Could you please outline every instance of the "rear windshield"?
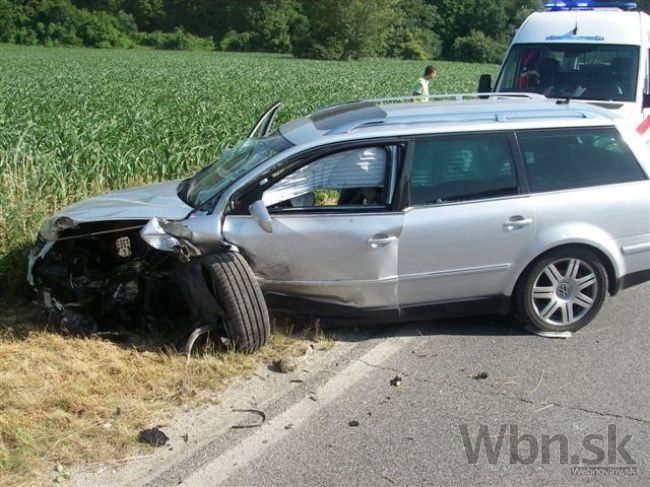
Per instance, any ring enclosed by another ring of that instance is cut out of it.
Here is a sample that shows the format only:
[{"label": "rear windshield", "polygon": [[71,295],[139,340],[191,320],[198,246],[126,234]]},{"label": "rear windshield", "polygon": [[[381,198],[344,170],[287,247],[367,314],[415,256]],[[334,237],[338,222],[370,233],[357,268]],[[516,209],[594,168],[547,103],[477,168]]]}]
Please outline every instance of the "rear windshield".
[{"label": "rear windshield", "polygon": [[560,98],[571,97],[577,99],[617,101],[635,101],[640,48],[636,46],[584,44],[521,44],[513,46],[508,56],[497,88],[497,92],[530,92],[542,94],[550,98]]}]

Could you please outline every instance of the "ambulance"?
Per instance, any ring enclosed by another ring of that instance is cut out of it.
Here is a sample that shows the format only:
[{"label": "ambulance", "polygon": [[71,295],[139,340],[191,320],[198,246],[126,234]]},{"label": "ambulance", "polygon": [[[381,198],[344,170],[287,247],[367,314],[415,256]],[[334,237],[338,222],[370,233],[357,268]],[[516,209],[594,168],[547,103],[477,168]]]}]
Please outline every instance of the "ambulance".
[{"label": "ambulance", "polygon": [[479,92],[509,92],[536,93],[561,102],[569,100],[593,104],[616,112],[631,121],[647,142],[650,138],[650,78],[649,69],[650,29],[649,16],[637,10],[637,4],[630,2],[607,2],[562,0],[545,2],[545,11],[532,13],[518,30],[508,50],[494,85],[490,75],[482,75],[479,84]]}]

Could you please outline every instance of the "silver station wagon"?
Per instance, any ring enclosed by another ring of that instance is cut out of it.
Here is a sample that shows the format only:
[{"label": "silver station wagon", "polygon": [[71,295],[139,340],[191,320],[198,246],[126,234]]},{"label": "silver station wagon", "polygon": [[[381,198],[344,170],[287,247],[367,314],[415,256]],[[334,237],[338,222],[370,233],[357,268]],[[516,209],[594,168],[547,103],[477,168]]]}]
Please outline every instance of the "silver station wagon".
[{"label": "silver station wagon", "polygon": [[233,339],[240,350],[254,351],[269,338],[269,309],[344,323],[426,320],[446,315],[512,312],[527,325],[546,332],[575,331],[588,324],[599,312],[607,295],[650,279],[650,152],[633,129],[610,112],[595,106],[545,100],[541,95],[457,95],[426,100],[389,99],[352,102],[326,108],[273,129],[277,103],[256,123],[249,137],[223,153],[221,158],[187,179],[116,192],[83,201],[61,211],[44,224],[30,257],[28,279],[57,318],[69,327],[99,327],[117,323],[151,330],[165,324],[176,330],[216,329]]}]

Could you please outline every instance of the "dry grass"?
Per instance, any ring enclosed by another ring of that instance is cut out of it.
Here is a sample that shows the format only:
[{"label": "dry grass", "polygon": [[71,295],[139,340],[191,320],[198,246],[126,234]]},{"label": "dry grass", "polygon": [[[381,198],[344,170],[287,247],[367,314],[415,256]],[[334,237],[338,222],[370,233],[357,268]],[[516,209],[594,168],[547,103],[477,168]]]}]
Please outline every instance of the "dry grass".
[{"label": "dry grass", "polygon": [[69,465],[121,458],[147,449],[135,440],[140,429],[155,425],[183,404],[196,404],[215,399],[231,378],[252,372],[261,361],[275,359],[298,348],[307,347],[306,331],[294,332],[292,327],[276,328],[269,345],[255,355],[243,355],[233,351],[205,352],[188,360],[184,355],[168,351],[142,352],[101,339],[71,337],[42,329],[34,312],[8,314],[5,310],[0,317],[0,485],[42,485],[55,470],[57,465]]}]

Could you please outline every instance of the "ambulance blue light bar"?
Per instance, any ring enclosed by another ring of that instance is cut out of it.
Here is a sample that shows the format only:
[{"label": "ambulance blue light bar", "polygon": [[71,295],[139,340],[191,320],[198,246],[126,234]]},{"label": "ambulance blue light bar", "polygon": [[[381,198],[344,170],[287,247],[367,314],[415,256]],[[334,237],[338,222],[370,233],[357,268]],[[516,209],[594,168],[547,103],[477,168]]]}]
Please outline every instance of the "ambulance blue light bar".
[{"label": "ambulance blue light bar", "polygon": [[637,4],[634,2],[600,1],[590,0],[588,1],[582,0],[560,0],[556,1],[547,1],[544,5],[546,10],[554,11],[563,10],[577,10],[581,9],[588,10],[599,8],[618,8],[622,10],[633,10],[637,9]]}]

